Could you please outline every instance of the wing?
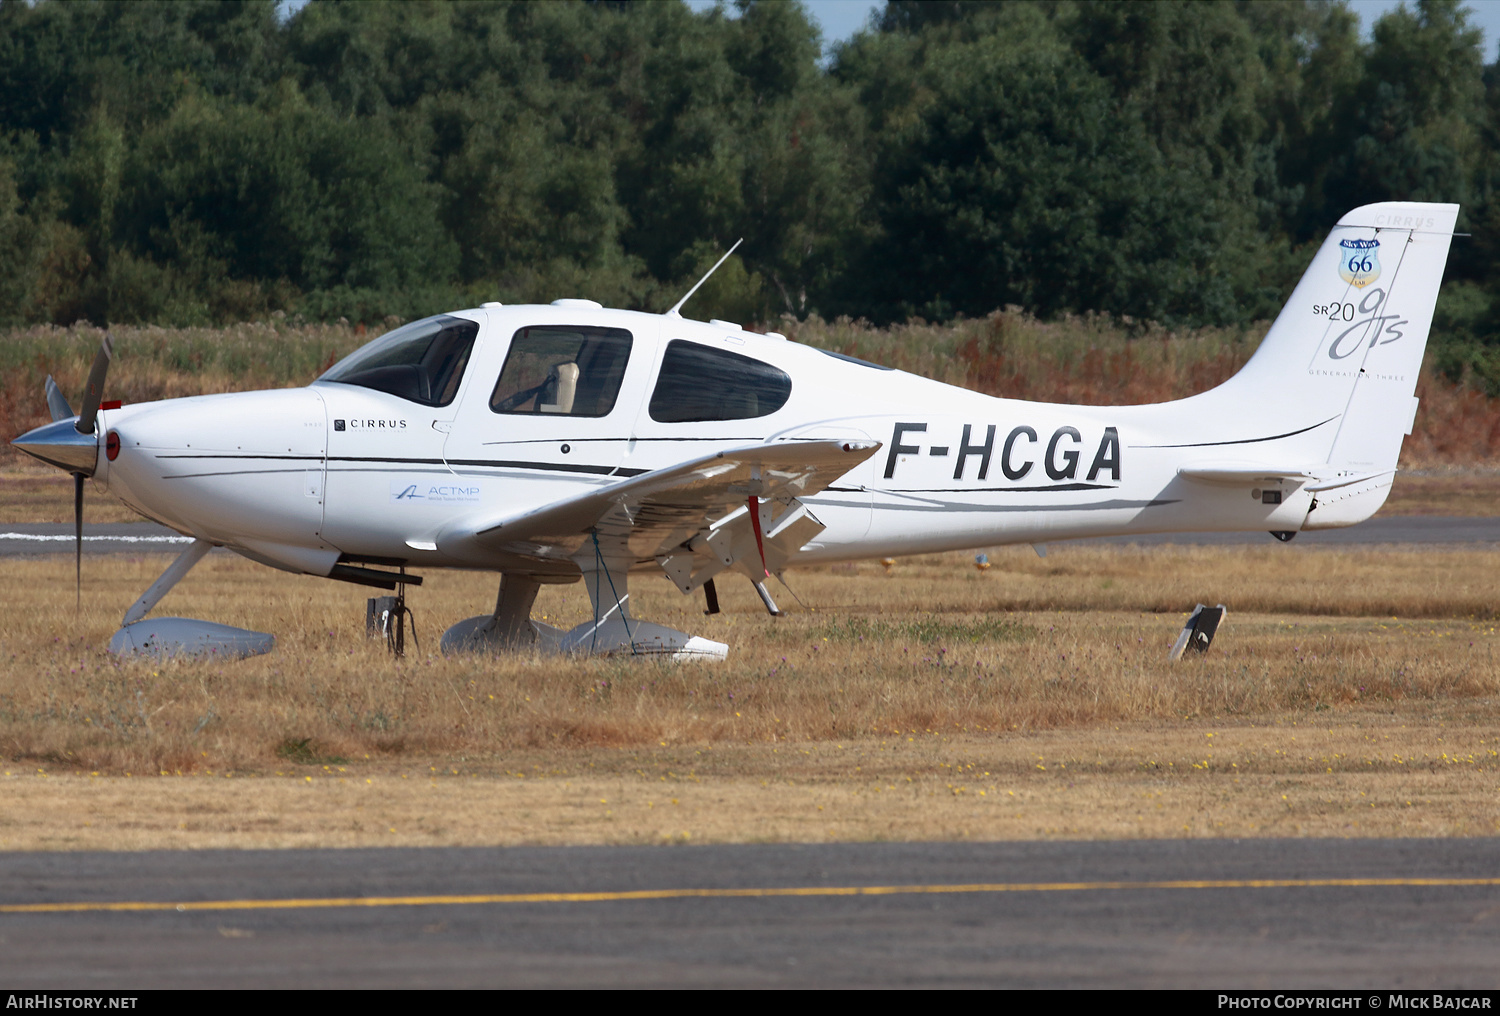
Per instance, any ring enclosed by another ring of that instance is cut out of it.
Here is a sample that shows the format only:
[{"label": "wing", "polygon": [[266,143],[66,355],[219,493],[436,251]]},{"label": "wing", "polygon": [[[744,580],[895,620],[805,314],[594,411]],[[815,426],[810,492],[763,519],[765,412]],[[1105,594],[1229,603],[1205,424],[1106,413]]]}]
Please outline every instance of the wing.
[{"label": "wing", "polygon": [[[806,512],[795,499],[818,492],[873,455],[882,443],[862,438],[768,443],[723,451],[654,471],[513,516],[471,519],[443,531],[435,542],[443,553],[460,558],[518,557],[554,562],[571,558],[596,536],[607,553],[637,560],[664,559],[698,540],[700,556],[710,556],[709,543],[733,516],[742,515],[748,532],[747,500],[755,497],[793,509],[772,520],[764,510],[765,536],[808,533]],[[801,543],[822,529],[819,523]],[[785,538],[776,547],[785,552]]]}]

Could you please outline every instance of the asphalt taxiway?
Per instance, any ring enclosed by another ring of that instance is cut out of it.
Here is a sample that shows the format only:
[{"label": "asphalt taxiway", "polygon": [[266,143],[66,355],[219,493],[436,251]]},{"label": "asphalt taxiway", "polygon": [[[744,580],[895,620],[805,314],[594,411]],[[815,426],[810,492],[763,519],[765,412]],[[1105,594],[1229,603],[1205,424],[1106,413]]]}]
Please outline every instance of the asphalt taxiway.
[{"label": "asphalt taxiway", "polygon": [[757,845],[682,847],[405,849],[12,854],[0,856],[0,983],[21,988],[659,986],[770,987],[1099,987],[1495,989],[1500,982],[1500,839],[1295,840]]}]

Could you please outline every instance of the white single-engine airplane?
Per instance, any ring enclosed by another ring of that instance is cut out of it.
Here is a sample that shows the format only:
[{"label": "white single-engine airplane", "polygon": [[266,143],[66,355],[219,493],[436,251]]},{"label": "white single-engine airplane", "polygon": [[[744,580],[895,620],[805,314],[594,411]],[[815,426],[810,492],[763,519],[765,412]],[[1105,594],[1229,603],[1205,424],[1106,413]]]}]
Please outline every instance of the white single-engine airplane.
[{"label": "white single-engine airplane", "polygon": [[[142,618],[211,547],[222,546],[274,568],[390,588],[421,581],[406,568],[475,568],[502,573],[496,609],[448,629],[444,651],[515,648],[724,657],[728,647],[630,616],[629,575],[660,570],[686,595],[701,587],[716,610],[715,575],[740,571],[776,612],[763,580],[788,566],[1104,535],[1191,531],[1267,531],[1285,541],[1298,531],[1349,526],[1368,518],[1384,503],[1417,408],[1414,392],[1459,206],[1382,202],[1349,211],[1332,231],[1248,365],[1217,389],[1175,402],[1117,407],[1042,404],[990,397],[716,321],[704,323],[667,315],[611,310],[577,298],[542,306],[489,305],[417,321],[389,332],[346,357],[307,388],[204,396],[128,406],[100,402],[110,340],[96,359],[83,412],[76,416],[48,378],[52,422],[13,441],[17,448],[75,474],[80,506],[83,477],[195,541],[126,614],[111,650],[201,648],[254,653],[269,648],[271,637],[192,620]],[[567,633],[529,618],[540,585],[583,578],[594,618]]]}]

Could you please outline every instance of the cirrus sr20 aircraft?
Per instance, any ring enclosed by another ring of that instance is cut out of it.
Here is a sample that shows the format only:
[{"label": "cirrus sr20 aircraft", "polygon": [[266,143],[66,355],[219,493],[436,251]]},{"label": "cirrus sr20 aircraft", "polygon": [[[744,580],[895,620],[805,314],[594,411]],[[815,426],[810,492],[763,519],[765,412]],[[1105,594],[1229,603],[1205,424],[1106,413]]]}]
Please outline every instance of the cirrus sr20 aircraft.
[{"label": "cirrus sr20 aircraft", "polygon": [[[1110,407],[1034,403],[987,396],[716,321],[615,310],[581,299],[541,306],[487,305],[412,322],[366,344],[305,388],[203,396],[127,406],[100,402],[110,341],[96,359],[83,412],[77,417],[48,378],[52,422],[15,440],[17,448],[75,474],[80,505],[83,477],[195,541],[130,610],[110,646],[116,652],[195,647],[246,653],[269,649],[271,637],[204,622],[144,615],[214,545],[286,571],[390,587],[419,580],[405,569],[460,568],[500,572],[496,610],[448,629],[444,651],[518,649],[724,657],[727,646],[632,617],[627,590],[631,577],[660,571],[686,595],[702,587],[716,610],[715,576],[741,572],[776,612],[763,580],[789,566],[1095,536],[1183,531],[1266,531],[1286,540],[1298,531],[1348,526],[1369,518],[1386,500],[1417,406],[1414,391],[1459,206],[1384,202],[1351,210],[1333,229],[1253,357],[1239,373],[1213,390],[1172,403]],[[593,620],[565,632],[529,618],[540,584],[582,581],[593,603]]]}]

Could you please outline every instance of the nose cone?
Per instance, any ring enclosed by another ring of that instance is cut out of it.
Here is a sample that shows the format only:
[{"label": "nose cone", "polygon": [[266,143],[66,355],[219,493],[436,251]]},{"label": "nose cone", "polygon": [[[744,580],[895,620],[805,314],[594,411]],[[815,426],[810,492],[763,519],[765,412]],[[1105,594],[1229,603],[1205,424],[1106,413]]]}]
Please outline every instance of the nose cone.
[{"label": "nose cone", "polygon": [[40,460],[70,472],[92,476],[96,470],[99,448],[97,433],[78,433],[75,418],[55,422],[32,430],[11,442],[13,446]]}]

